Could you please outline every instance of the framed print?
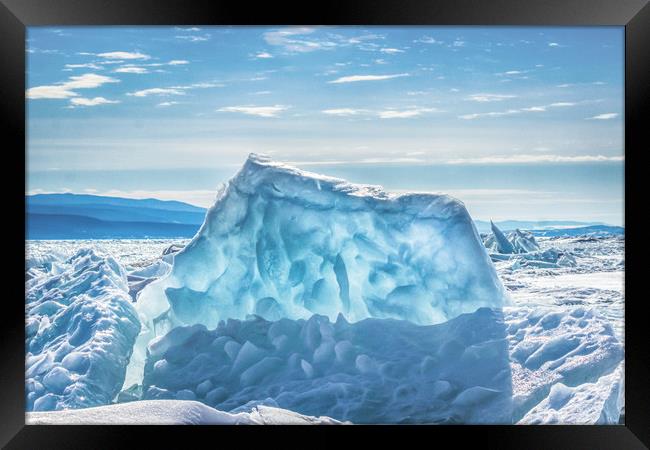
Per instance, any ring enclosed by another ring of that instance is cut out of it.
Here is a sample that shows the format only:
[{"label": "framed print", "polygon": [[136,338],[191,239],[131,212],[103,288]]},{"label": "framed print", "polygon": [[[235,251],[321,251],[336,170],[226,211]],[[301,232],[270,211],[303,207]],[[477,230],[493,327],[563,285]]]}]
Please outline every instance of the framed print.
[{"label": "framed print", "polygon": [[25,182],[8,181],[6,190],[25,233],[24,246],[11,238],[11,253],[24,259],[24,289],[14,281],[23,276],[12,261],[5,304],[2,443],[9,448],[113,448],[127,445],[135,434],[186,440],[185,433],[286,439],[288,433],[415,433],[426,439],[448,438],[501,448],[645,448],[649,445],[647,328],[634,290],[639,253],[635,203],[647,100],[648,2],[499,2],[477,6],[471,2],[371,2],[291,9],[204,2],[139,2],[134,5],[88,1],[3,1],[2,84],[9,173]]}]

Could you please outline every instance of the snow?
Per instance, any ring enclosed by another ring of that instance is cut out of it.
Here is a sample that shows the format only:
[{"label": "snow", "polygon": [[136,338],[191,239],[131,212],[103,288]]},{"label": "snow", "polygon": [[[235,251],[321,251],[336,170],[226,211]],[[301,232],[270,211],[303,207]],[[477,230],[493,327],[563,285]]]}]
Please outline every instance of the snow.
[{"label": "snow", "polygon": [[178,400],[144,400],[142,401],[72,410],[41,412],[27,412],[25,422],[29,425],[242,425],[292,424],[297,425],[317,424],[324,425],[341,423],[328,417],[314,417],[306,416],[289,411],[261,405],[254,408],[249,412],[229,413],[217,410],[196,401]]},{"label": "snow", "polygon": [[599,378],[595,382],[581,384],[574,387],[569,387],[562,383],[553,384],[548,396],[527,413],[519,423],[526,424],[567,424],[580,425],[597,424],[597,425],[618,423],[623,402],[623,364],[621,363],[614,371]]},{"label": "snow", "polygon": [[371,319],[349,324],[341,315],[334,324],[324,316],[314,315],[308,320],[282,319],[272,323],[256,316],[244,321],[230,319],[211,331],[200,325],[176,328],[151,345],[144,375],[144,398],[180,398],[192,393],[194,397],[220,410],[231,411],[246,405],[269,401],[285,409],[308,415],[323,415],[355,423],[511,423],[511,388],[508,346],[504,324],[500,312],[482,308],[473,313],[462,315],[443,324],[419,326],[403,320]]},{"label": "snow", "polygon": [[123,383],[126,369],[135,339],[140,329],[137,314],[128,295],[128,286],[124,269],[111,257],[101,258],[92,250],[86,249],[61,262],[56,274],[32,280],[32,284],[26,291],[26,378],[27,410],[49,410],[85,407],[106,404],[118,393]]},{"label": "snow", "polygon": [[514,417],[516,422],[549,395],[549,390],[559,383],[572,387],[595,382],[600,378],[614,371],[623,359],[623,345],[615,336],[613,326],[594,309],[579,307],[567,309],[541,307],[533,308],[517,307],[505,309],[504,316],[508,331],[511,349],[511,366],[513,387]]},{"label": "snow", "polygon": [[140,372],[146,343],[175,325],[200,323],[212,328],[223,318],[243,319],[250,313],[273,319],[283,317],[298,319],[321,313],[334,321],[340,312],[351,322],[371,317],[405,319],[418,324],[440,323],[480,307],[498,307],[504,304],[504,290],[470,217],[462,203],[445,195],[423,194],[390,194],[375,186],[358,185],[288,167],[252,154],[238,173],[218,194],[215,204],[208,210],[204,224],[191,242],[176,255],[171,274],[147,286],[141,292],[136,306],[146,330],[138,339],[130,372]]}]

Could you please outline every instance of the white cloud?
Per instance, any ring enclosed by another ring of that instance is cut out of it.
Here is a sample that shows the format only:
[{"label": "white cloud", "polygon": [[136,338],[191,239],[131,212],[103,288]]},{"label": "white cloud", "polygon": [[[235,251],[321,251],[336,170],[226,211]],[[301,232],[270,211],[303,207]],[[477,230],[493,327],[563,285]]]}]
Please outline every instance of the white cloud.
[{"label": "white cloud", "polygon": [[68,81],[54,85],[39,86],[28,89],[25,96],[30,99],[62,99],[79,96],[74,90],[79,89],[86,89],[95,88],[107,83],[119,82],[120,80],[106,76],[89,73],[82,75],[69,77]]},{"label": "white cloud", "polygon": [[119,103],[119,101],[109,100],[103,97],[87,98],[76,97],[70,99],[70,104],[77,106],[94,106],[106,104],[112,104]]},{"label": "white cloud", "polygon": [[404,53],[404,50],[399,49],[395,48],[381,48],[379,51],[383,53],[389,54]]},{"label": "white cloud", "polygon": [[169,65],[184,65],[189,64],[189,61],[185,60],[172,60],[167,63]]},{"label": "white cloud", "polygon": [[151,89],[146,89],[130,93],[127,93],[128,96],[143,97],[154,95],[166,96],[167,95],[184,95],[184,92],[182,90],[174,88],[149,88]]},{"label": "white cloud", "polygon": [[461,119],[467,120],[471,120],[483,117],[498,117],[510,115],[517,114],[521,113],[521,110],[513,109],[508,109],[510,110],[499,112],[494,112],[478,113],[468,114],[457,116]]},{"label": "white cloud", "polygon": [[267,52],[260,52],[256,54],[255,57],[259,59],[267,59],[274,58],[272,57],[274,56]]},{"label": "white cloud", "polygon": [[369,81],[382,80],[409,76],[409,73],[400,73],[402,74],[382,75],[356,75],[341,77],[335,80],[329,81],[327,82],[331,84],[346,83],[362,81]]},{"label": "white cloud", "polygon": [[103,70],[103,67],[93,63],[87,63],[85,64],[65,64],[64,68],[68,69],[87,68],[97,70]]},{"label": "white cloud", "polygon": [[466,41],[459,40],[455,40],[452,44],[453,47],[464,47],[466,43],[464,42]]},{"label": "white cloud", "polygon": [[427,36],[422,36],[422,37],[412,42],[416,43],[435,44],[439,44],[439,45],[444,43],[444,41],[436,40],[435,38]]},{"label": "white cloud", "polygon": [[201,36],[195,35],[178,35],[174,38],[187,41],[192,42],[202,42],[207,41],[210,39],[211,35],[209,34],[205,34]]},{"label": "white cloud", "polygon": [[270,118],[271,117],[276,117],[282,112],[290,108],[287,106],[277,105],[272,106],[235,106],[223,107],[216,110],[219,112],[231,112],[240,113],[244,114]]},{"label": "white cloud", "polygon": [[128,60],[139,59],[146,60],[150,59],[150,56],[142,53],[136,52],[129,52],[118,51],[114,52],[100,53],[95,56],[97,56],[108,59],[117,59]]},{"label": "white cloud", "polygon": [[411,107],[409,108],[399,110],[394,108],[388,108],[381,110],[373,110],[363,109],[345,108],[327,109],[322,111],[322,113],[329,115],[345,117],[361,115],[366,116],[375,116],[381,119],[389,119],[410,118],[418,116],[428,112],[440,112],[434,108]]},{"label": "white cloud", "polygon": [[467,97],[467,100],[479,102],[488,102],[501,101],[506,99],[515,98],[515,95],[495,94],[485,93],[480,94],[474,94]]},{"label": "white cloud", "polygon": [[382,119],[409,118],[419,116],[427,112],[433,112],[438,111],[434,108],[412,108],[410,109],[402,110],[386,109],[388,110],[379,111],[378,116]]},{"label": "white cloud", "polygon": [[347,108],[339,108],[337,109],[329,109],[321,111],[323,112],[323,113],[328,115],[343,116],[348,116],[357,115],[362,113],[366,110]]},{"label": "white cloud", "polygon": [[195,27],[189,27],[185,28],[181,27],[176,27],[174,28],[178,31],[192,32],[196,32],[201,31],[201,28]]},{"label": "white cloud", "polygon": [[167,107],[172,106],[178,104],[179,104],[179,102],[173,101],[169,101],[165,102],[162,102],[156,105],[158,107]]},{"label": "white cloud", "polygon": [[262,35],[267,44],[281,47],[290,52],[308,52],[337,47],[336,43],[330,41],[304,38],[304,36],[312,34],[316,28],[306,27],[292,27],[284,29],[266,32]]},{"label": "white cloud", "polygon": [[551,47],[560,47],[560,44],[559,44],[555,42],[552,42],[548,43],[548,46]]},{"label": "white cloud", "polygon": [[550,108],[566,107],[575,106],[577,103],[567,102],[557,102],[546,105],[526,107],[518,109],[511,109],[504,111],[494,112],[478,113],[468,114],[457,116],[461,119],[467,120],[471,120],[484,117],[498,117],[518,114],[526,112],[543,112]]},{"label": "white cloud", "polygon": [[143,74],[146,74],[150,72],[146,69],[147,68],[130,66],[131,67],[120,67],[114,70],[114,72],[119,73]]},{"label": "white cloud", "polygon": [[508,164],[515,163],[519,164],[532,163],[559,163],[574,162],[572,163],[590,162],[623,161],[625,157],[621,156],[587,155],[571,156],[548,154],[543,155],[537,154],[517,154],[513,155],[480,157],[476,158],[463,158],[448,160],[446,164]]},{"label": "white cloud", "polygon": [[41,86],[35,87],[28,89],[26,93],[26,97],[30,99],[63,99],[71,97],[77,96],[78,94],[68,89],[66,89],[64,85],[53,85],[49,86]]},{"label": "white cloud", "polygon": [[591,117],[587,118],[586,120],[609,120],[618,117],[618,113],[603,113],[605,114],[601,114]]}]

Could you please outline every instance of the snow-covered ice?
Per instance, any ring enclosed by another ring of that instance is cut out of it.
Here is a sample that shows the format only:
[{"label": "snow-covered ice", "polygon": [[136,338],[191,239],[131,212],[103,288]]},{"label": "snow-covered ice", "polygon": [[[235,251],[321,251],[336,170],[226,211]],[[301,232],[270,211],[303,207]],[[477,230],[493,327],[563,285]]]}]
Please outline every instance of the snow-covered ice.
[{"label": "snow-covered ice", "polygon": [[617,368],[617,369],[593,382],[589,382],[570,387],[561,382],[553,384],[547,396],[524,416],[519,423],[524,424],[564,424],[583,425],[596,424],[600,425],[618,423],[622,407],[623,407],[624,383],[623,362]]},{"label": "snow-covered ice", "polygon": [[257,317],[244,321],[229,319],[211,332],[201,325],[178,327],[149,344],[144,380],[144,399],[197,399],[220,410],[228,411],[269,399],[280,407],[308,415],[322,415],[358,423],[510,423],[512,391],[507,337],[501,313],[484,307],[471,314],[464,314],[439,325],[419,326],[403,320],[369,319],[350,324],[341,316],[333,324],[324,316],[314,315],[308,320],[282,319],[273,323]]},{"label": "snow-covered ice", "polygon": [[261,405],[254,408],[249,412],[230,413],[216,410],[197,401],[174,400],[145,400],[136,402],[102,406],[73,410],[42,412],[27,412],[25,422],[29,425],[258,425],[281,424],[307,425],[314,424],[325,425],[342,423],[327,417],[313,417],[301,415],[294,412]]},{"label": "snow-covered ice", "polygon": [[531,309],[523,307],[505,308],[504,315],[511,345],[511,365],[513,388],[513,419],[517,421],[549,394],[549,390],[558,383],[573,387],[595,382],[600,378],[614,371],[623,359],[623,346],[616,337],[612,325],[595,310],[579,307],[569,309],[541,307]]},{"label": "snow-covered ice", "polygon": [[54,275],[35,279],[26,292],[26,376],[27,410],[51,410],[95,406],[109,403],[119,391],[124,380],[125,372],[140,325],[129,295],[125,271],[112,257],[99,257],[91,249],[86,249],[59,263],[59,268]]}]

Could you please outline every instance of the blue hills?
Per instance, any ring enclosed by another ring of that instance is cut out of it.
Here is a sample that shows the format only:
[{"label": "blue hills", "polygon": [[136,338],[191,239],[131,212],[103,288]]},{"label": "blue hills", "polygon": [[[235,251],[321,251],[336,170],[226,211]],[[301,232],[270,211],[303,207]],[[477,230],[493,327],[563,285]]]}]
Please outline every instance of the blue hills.
[{"label": "blue hills", "polygon": [[[89,239],[190,238],[194,236],[203,222],[207,209],[177,201],[166,201],[155,199],[136,199],[67,193],[26,195],[26,239]],[[510,221],[495,222],[499,228],[505,231],[518,229],[529,230],[540,237],[589,235],[593,236],[614,235],[624,235],[624,228],[592,222],[562,221]],[[475,223],[479,232],[489,233],[489,223],[477,219]]]},{"label": "blue hills", "polygon": [[26,239],[113,239],[136,238],[191,238],[198,230],[205,216],[206,209],[178,201],[165,201],[154,199],[135,199],[65,193],[61,194],[42,194],[26,196]]}]

